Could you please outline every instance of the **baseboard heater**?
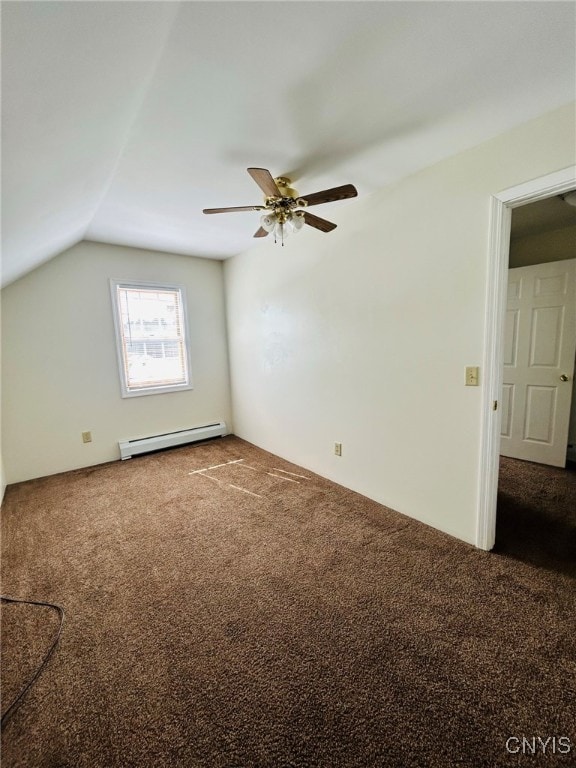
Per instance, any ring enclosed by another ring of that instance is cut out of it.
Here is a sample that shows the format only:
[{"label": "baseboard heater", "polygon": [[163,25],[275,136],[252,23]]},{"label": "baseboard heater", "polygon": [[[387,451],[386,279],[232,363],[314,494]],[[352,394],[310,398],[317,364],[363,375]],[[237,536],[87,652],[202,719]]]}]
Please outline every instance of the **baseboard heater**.
[{"label": "baseboard heater", "polygon": [[143,438],[122,441],[118,443],[122,460],[129,459],[136,455],[147,453],[211,438],[227,435],[226,423],[221,421],[201,426]]}]

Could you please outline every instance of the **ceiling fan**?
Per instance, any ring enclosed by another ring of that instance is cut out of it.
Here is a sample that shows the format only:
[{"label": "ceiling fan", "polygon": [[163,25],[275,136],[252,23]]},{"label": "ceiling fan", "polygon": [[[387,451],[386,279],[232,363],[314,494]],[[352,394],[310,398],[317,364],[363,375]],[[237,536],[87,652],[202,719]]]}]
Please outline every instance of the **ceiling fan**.
[{"label": "ceiling fan", "polygon": [[264,193],[264,205],[202,209],[204,214],[210,214],[243,211],[264,211],[260,221],[261,225],[254,235],[255,238],[265,237],[270,233],[274,234],[275,243],[279,238],[283,246],[285,237],[292,232],[298,231],[306,224],[324,232],[329,232],[336,228],[336,224],[314,215],[305,210],[298,210],[314,205],[350,198],[357,196],[357,189],[351,184],[345,185],[302,196],[291,186],[291,180],[286,177],[273,178],[269,170],[262,168],[247,168],[248,172]]}]

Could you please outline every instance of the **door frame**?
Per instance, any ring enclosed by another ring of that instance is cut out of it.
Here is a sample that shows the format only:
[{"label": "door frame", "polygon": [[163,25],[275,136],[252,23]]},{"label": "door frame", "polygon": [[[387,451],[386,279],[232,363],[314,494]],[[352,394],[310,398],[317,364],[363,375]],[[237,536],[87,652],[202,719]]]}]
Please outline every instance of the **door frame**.
[{"label": "door frame", "polygon": [[[488,266],[485,311],[483,370],[485,385],[482,392],[481,440],[476,537],[476,547],[485,550],[491,550],[495,544],[496,528],[496,512],[499,466],[501,418],[500,404],[503,373],[503,334],[505,320],[512,209],[569,191],[576,188],[576,165],[564,169],[504,190],[492,196],[490,209]],[[494,409],[495,402],[499,406]]]}]

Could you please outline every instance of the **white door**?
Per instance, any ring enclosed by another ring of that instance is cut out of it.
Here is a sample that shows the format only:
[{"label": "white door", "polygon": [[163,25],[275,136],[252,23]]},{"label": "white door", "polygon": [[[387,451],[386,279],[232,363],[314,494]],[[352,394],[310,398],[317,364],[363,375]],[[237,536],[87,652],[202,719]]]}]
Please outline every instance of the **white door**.
[{"label": "white door", "polygon": [[576,259],[570,260],[510,269],[508,281],[508,298],[504,346],[504,367],[502,404],[501,455],[562,467],[565,467],[576,348]]}]

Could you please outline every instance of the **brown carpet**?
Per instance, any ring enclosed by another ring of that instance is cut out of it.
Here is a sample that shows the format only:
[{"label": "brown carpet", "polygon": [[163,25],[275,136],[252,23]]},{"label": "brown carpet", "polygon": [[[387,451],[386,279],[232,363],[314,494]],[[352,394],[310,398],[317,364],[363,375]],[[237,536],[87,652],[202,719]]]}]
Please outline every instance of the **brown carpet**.
[{"label": "brown carpet", "polygon": [[541,567],[563,572],[576,578],[576,464],[570,462],[566,469],[557,468],[501,457],[497,517],[497,543],[495,551]]},{"label": "brown carpet", "polygon": [[[200,768],[357,767],[424,768],[576,765],[576,589],[565,541],[557,545],[559,567],[530,551],[523,558],[518,533],[527,527],[523,508],[503,512],[497,553],[483,553],[232,437],[195,446],[9,486],[3,507],[3,593],[60,603],[67,611],[61,640],[47,668],[2,731],[3,768]],[[3,605],[3,711],[42,655],[59,621],[55,613],[45,608]],[[542,538],[549,530],[573,537],[575,521],[553,511],[562,502],[574,510],[574,473],[559,474],[557,486],[542,481],[537,504],[527,514],[532,539],[543,507],[553,509],[552,522],[541,526]],[[569,737],[571,752],[525,755],[506,751],[507,738]],[[509,504],[511,479],[504,481],[502,499]],[[553,504],[544,503],[546,488],[553,487]]]}]

